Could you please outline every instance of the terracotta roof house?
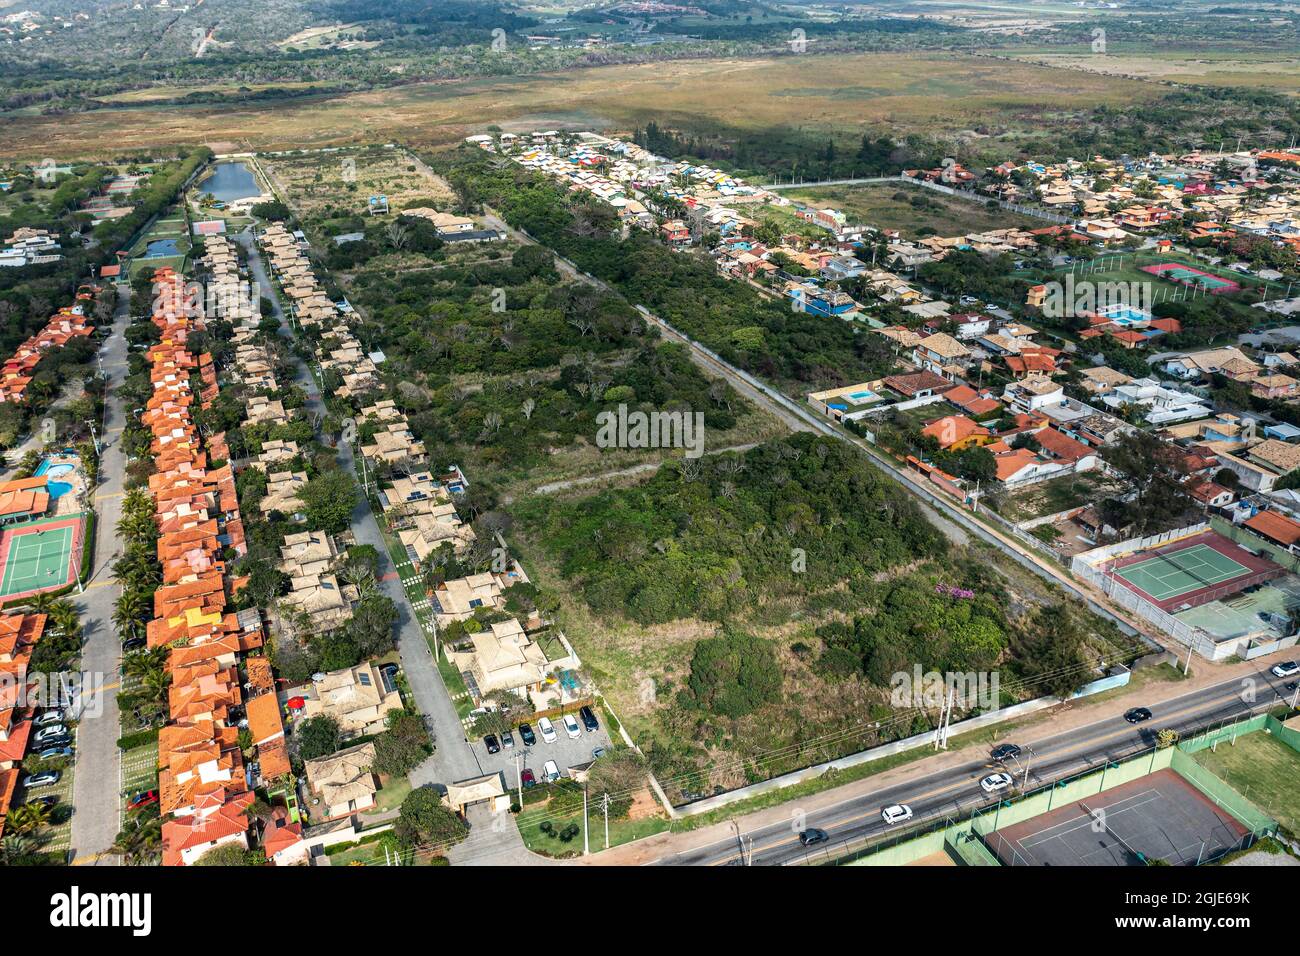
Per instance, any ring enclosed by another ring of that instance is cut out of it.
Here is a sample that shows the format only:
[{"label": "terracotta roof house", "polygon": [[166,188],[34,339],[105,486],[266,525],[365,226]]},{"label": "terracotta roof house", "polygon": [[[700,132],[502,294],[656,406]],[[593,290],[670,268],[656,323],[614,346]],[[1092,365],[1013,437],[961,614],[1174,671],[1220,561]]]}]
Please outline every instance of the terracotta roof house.
[{"label": "terracotta roof house", "polygon": [[1280,512],[1265,510],[1259,512],[1244,523],[1246,527],[1281,546],[1290,549],[1300,541],[1300,523]]}]

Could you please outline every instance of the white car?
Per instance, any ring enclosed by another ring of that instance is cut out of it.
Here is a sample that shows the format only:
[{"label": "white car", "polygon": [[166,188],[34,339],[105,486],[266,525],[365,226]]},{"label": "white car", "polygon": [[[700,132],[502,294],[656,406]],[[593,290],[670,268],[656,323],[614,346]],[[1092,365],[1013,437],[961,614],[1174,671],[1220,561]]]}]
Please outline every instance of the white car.
[{"label": "white car", "polygon": [[909,806],[900,804],[886,807],[881,812],[882,818],[887,825],[894,825],[912,819],[913,815],[913,811]]},{"label": "white car", "polygon": [[571,739],[578,739],[581,735],[581,729],[579,724],[575,717],[571,714],[565,714],[562,719],[562,723],[567,734]]},{"label": "white car", "polygon": [[988,776],[983,779],[980,784],[981,788],[987,793],[994,793],[1007,789],[1013,782],[1013,778],[1009,773],[1003,772],[999,772]]},{"label": "white car", "polygon": [[557,739],[557,735],[552,723],[547,717],[541,717],[537,722],[537,728],[545,742],[549,744],[554,743]]},{"label": "white car", "polygon": [[558,766],[554,760],[547,760],[544,765],[543,770],[543,777],[544,781],[549,783],[554,782],[559,779],[560,775]]},{"label": "white car", "polygon": [[1280,678],[1284,678],[1293,676],[1300,672],[1300,664],[1295,661],[1290,661],[1277,664],[1270,669],[1270,673],[1274,676]]}]

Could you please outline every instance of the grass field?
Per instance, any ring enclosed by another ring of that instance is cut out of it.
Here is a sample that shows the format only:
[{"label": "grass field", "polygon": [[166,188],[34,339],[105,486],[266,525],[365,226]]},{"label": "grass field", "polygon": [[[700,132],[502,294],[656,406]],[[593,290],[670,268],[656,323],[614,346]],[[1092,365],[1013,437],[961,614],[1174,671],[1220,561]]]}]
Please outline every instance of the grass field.
[{"label": "grass field", "polygon": [[783,190],[781,195],[808,204],[829,203],[844,211],[852,222],[899,230],[907,239],[933,235],[948,237],[1001,228],[1042,228],[1042,221],[997,208],[990,208],[979,202],[954,198],[900,183],[851,186],[834,186],[803,190]]},{"label": "grass field", "polygon": [[1300,831],[1300,789],[1295,786],[1300,773],[1300,754],[1266,733],[1256,732],[1238,738],[1235,744],[1221,741],[1216,750],[1202,750],[1194,755],[1197,761],[1236,789],[1293,834]]},{"label": "grass field", "polygon": [[1257,52],[1236,51],[1127,49],[1123,44],[1114,44],[1103,57],[1093,53],[1082,43],[1079,47],[1026,48],[1008,48],[997,53],[1022,61],[1087,72],[1211,86],[1265,88],[1300,95],[1300,57],[1280,51]]},{"label": "grass field", "polygon": [[334,97],[308,98],[238,108],[205,106],[141,106],[52,117],[26,115],[6,117],[0,124],[6,154],[23,158],[118,155],[139,148],[206,143],[219,152],[239,149],[297,149],[396,139],[419,146],[447,145],[494,122],[504,128],[571,125],[628,129],[654,119],[662,125],[704,120],[761,129],[784,124],[819,130],[861,129],[865,123],[883,124],[899,132],[957,134],[982,124],[1003,125],[1012,135],[1037,133],[1035,117],[1060,111],[1130,103],[1164,95],[1164,88],[1134,80],[1053,69],[1034,64],[949,53],[908,54],[872,53],[843,56],[689,60],[593,68],[560,73],[419,84]]}]

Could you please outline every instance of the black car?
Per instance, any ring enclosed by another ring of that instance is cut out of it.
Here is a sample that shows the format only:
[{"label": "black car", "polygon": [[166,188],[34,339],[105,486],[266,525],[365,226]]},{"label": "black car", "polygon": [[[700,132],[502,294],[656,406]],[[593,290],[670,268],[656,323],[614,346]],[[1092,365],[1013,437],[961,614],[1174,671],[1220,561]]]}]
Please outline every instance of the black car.
[{"label": "black car", "polygon": [[524,723],[519,726],[519,731],[521,739],[526,746],[531,746],[536,744],[536,736],[530,724]]},{"label": "black car", "polygon": [[807,828],[799,834],[800,841],[803,846],[808,847],[823,843],[829,841],[829,835],[823,830],[815,828]]},{"label": "black car", "polygon": [[122,646],[124,651],[133,651],[145,647],[148,639],[142,635],[138,635],[125,639]]},{"label": "black car", "polygon": [[1014,744],[1007,743],[998,746],[991,751],[991,758],[999,763],[1019,756],[1022,751],[1021,747]]},{"label": "black car", "polygon": [[501,749],[500,745],[496,736],[492,734],[490,734],[482,738],[489,754],[497,754]]},{"label": "black car", "polygon": [[599,728],[599,723],[590,706],[584,706],[580,708],[579,716],[587,732],[596,732]]},{"label": "black car", "polygon": [[42,750],[54,748],[62,748],[71,746],[73,741],[71,735],[60,735],[40,742],[39,746]]},{"label": "black car", "polygon": [[1124,719],[1131,724],[1141,723],[1151,718],[1152,714],[1150,710],[1144,707],[1138,707],[1127,711],[1124,715]]},{"label": "black car", "polygon": [[59,802],[59,797],[55,795],[48,795],[31,798],[25,802],[28,804],[40,805],[52,810]]}]

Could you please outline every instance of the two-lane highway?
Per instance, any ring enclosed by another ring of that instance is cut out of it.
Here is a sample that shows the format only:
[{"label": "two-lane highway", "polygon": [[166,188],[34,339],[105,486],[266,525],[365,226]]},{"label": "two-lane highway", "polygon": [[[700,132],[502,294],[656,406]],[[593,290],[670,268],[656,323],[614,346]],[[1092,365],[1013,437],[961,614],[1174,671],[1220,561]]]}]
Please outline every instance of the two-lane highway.
[{"label": "two-lane highway", "polygon": [[[1227,681],[1151,706],[1152,718],[1134,726],[1118,715],[1064,733],[1038,738],[1031,733],[1013,741],[1025,748],[1019,758],[1000,765],[983,752],[972,748],[970,760],[957,766],[804,813],[795,799],[789,803],[790,818],[716,843],[658,859],[656,865],[737,865],[747,860],[754,865],[785,865],[828,862],[891,831],[900,832],[946,818],[962,819],[978,808],[995,804],[997,800],[980,790],[979,780],[999,769],[1013,773],[1018,788],[1024,788],[1026,771],[1029,791],[1153,748],[1157,731],[1170,727],[1184,735],[1265,711],[1291,698],[1295,693],[1263,667],[1248,677]],[[897,803],[909,805],[916,816],[903,828],[886,826],[881,817],[882,808]],[[805,850],[797,835],[804,828],[825,830],[830,842]]]}]

